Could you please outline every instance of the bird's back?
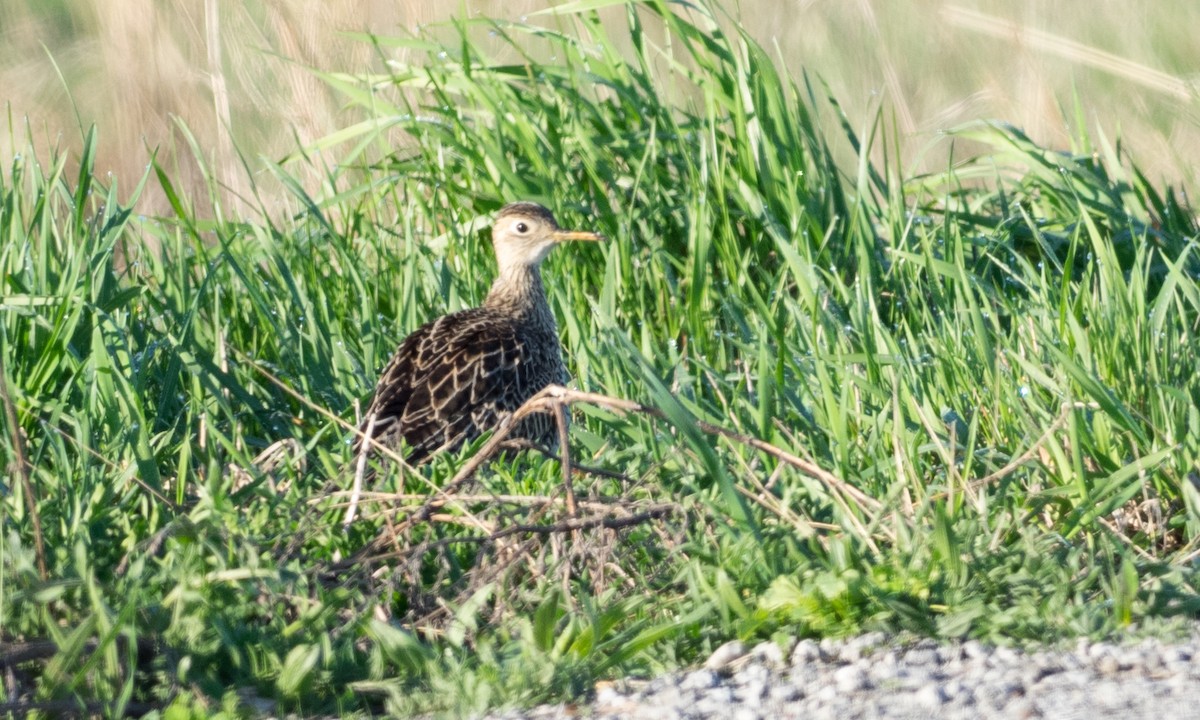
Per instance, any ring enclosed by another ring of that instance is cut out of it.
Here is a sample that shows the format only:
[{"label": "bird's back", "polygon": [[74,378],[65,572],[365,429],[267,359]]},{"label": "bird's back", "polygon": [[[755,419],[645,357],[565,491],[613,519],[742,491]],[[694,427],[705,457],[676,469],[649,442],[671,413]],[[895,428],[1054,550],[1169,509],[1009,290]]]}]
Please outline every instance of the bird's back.
[{"label": "bird's back", "polygon": [[[526,401],[548,384],[565,382],[566,374],[555,329],[529,325],[510,315],[485,306],[446,315],[419,328],[403,341],[379,380],[374,397],[360,428],[365,433],[370,426],[372,438],[394,450],[406,445],[406,460],[412,464],[420,463],[436,452],[456,449],[501,423]],[[514,435],[545,445],[553,445],[553,424],[545,415],[535,415],[515,430]]]}]

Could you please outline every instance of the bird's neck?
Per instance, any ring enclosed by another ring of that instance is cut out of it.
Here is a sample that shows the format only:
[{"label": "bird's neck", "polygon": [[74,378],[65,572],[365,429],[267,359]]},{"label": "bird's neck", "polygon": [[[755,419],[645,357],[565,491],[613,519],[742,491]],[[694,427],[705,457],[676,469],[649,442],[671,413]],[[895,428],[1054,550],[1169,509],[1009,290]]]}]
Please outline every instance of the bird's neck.
[{"label": "bird's neck", "polygon": [[508,313],[554,327],[554,320],[547,301],[539,270],[536,266],[515,265],[502,268],[484,302],[484,306],[504,310]]}]

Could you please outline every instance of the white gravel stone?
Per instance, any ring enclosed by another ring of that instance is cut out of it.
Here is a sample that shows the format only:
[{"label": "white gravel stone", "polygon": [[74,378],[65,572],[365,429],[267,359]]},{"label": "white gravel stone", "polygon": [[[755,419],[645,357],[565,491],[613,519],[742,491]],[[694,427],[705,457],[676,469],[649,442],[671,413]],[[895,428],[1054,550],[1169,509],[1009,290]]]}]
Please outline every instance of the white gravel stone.
[{"label": "white gravel stone", "polygon": [[1025,719],[1039,718],[1044,717],[1042,713],[1038,711],[1036,704],[1029,698],[1021,697],[1014,700],[1003,708],[1003,717],[1007,717]]},{"label": "white gravel stone", "polygon": [[774,668],[779,668],[783,667],[785,663],[783,650],[774,642],[761,642],[752,649],[750,654],[752,660],[762,663]]},{"label": "white gravel stone", "polygon": [[595,702],[600,705],[614,704],[622,701],[623,696],[612,684],[607,684],[597,689],[595,696]]},{"label": "white gravel stone", "polygon": [[803,693],[798,686],[790,682],[780,682],[769,689],[769,700],[776,704],[792,702],[803,698]]},{"label": "white gravel stone", "polygon": [[923,685],[915,694],[915,699],[920,706],[930,709],[940,708],[945,703],[948,698],[942,687],[938,684],[934,683]]},{"label": "white gravel stone", "polygon": [[962,681],[957,679],[951,679],[942,685],[943,693],[948,700],[955,700],[962,696],[970,693]]},{"label": "white gravel stone", "polygon": [[839,700],[839,692],[835,686],[829,684],[825,684],[817,690],[814,696],[813,696],[818,703],[829,704]]},{"label": "white gravel stone", "polygon": [[735,662],[745,656],[747,652],[745,644],[738,640],[733,640],[722,645],[713,652],[704,664],[704,668],[717,672],[725,671]]},{"label": "white gravel stone", "polygon": [[750,664],[732,676],[732,682],[739,685],[758,684],[764,684],[771,678],[771,672],[766,666],[758,664]]},{"label": "white gravel stone", "polygon": [[1121,705],[1125,691],[1118,683],[1111,681],[1102,681],[1094,684],[1090,689],[1089,693],[1096,706],[1114,708]]},{"label": "white gravel stone", "polygon": [[632,710],[629,717],[635,720],[682,720],[685,716],[684,712],[677,708],[667,706],[657,705],[652,706],[646,705],[641,705]]},{"label": "white gravel stone", "polygon": [[1120,664],[1117,658],[1111,654],[1104,654],[1095,658],[1095,667],[1097,671],[1103,675],[1114,675],[1120,671]]},{"label": "white gravel stone", "polygon": [[705,669],[706,670],[699,670],[688,673],[680,682],[680,688],[686,690],[706,690],[710,688],[715,687],[720,683],[720,677],[713,671]]},{"label": "white gravel stone", "polygon": [[990,655],[991,650],[978,641],[974,640],[970,640],[963,643],[962,648],[962,653],[965,659],[982,659]]},{"label": "white gravel stone", "polygon": [[886,686],[896,684],[899,678],[898,667],[894,664],[885,664],[881,663],[873,666],[869,672],[869,678],[873,684]]},{"label": "white gravel stone", "polygon": [[667,675],[648,682],[630,680],[599,684],[591,706],[552,706],[492,715],[492,720],[565,720],[569,717],[726,719],[745,720],[770,719],[905,720],[995,720],[1011,718],[1071,718],[1075,720],[1140,717],[1167,718],[1196,716],[1200,703],[1200,623],[1189,641],[1176,643],[1142,642],[1135,645],[1078,641],[1065,650],[1026,651],[1009,647],[993,647],[974,641],[940,647],[927,640],[905,647],[880,635],[845,640],[799,641],[790,654],[790,667],[780,666],[785,653],[776,645],[777,654],[760,644],[751,652],[739,643],[728,643],[715,651],[704,668]]},{"label": "white gravel stone", "polygon": [[1111,644],[1101,642],[1086,645],[1086,654],[1088,657],[1097,658],[1107,655],[1112,655],[1115,649]]},{"label": "white gravel stone", "polygon": [[803,639],[796,644],[791,657],[791,662],[793,666],[803,666],[820,660],[820,650],[818,644],[813,639]]},{"label": "white gravel stone", "polygon": [[917,647],[909,650],[904,656],[903,661],[908,664],[922,666],[936,665],[939,659],[936,650],[932,648]]},{"label": "white gravel stone", "polygon": [[846,665],[833,672],[833,680],[839,692],[846,693],[851,693],[856,692],[869,686],[869,680],[867,674],[859,667],[855,665]]}]

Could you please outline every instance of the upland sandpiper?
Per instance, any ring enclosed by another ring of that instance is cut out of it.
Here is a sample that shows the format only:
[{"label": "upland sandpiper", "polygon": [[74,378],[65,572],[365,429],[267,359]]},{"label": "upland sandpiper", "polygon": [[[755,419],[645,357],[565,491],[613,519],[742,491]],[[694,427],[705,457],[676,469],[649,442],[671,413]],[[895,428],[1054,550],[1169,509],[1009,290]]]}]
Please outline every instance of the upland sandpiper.
[{"label": "upland sandpiper", "polygon": [[[573,240],[604,240],[597,232],[561,230],[552,213],[540,204],[517,201],[500,209],[491,232],[498,268],[498,275],[482,306],[446,315],[427,323],[404,339],[382,374],[360,429],[381,444],[402,453],[410,464],[419,464],[438,452],[456,449],[499,425],[531,397],[550,384],[563,384],[568,380],[554,317],[548,303],[540,274],[541,263],[558,243]],[[553,448],[558,437],[553,417],[543,412],[527,415],[509,437]]]}]

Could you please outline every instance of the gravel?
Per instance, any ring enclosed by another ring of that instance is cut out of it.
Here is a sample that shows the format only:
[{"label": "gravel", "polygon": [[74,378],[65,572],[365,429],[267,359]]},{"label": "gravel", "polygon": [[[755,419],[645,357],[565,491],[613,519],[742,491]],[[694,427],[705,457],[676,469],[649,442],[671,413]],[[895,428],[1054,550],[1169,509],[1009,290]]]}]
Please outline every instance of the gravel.
[{"label": "gravel", "polygon": [[584,717],[611,719],[647,718],[763,720],[778,718],[884,718],[929,720],[935,718],[1060,718],[1195,717],[1200,707],[1200,627],[1188,641],[1170,644],[1150,639],[1131,645],[1080,640],[1071,648],[1030,651],[990,646],[974,641],[943,645],[925,640],[902,646],[879,633],[843,640],[801,640],[786,648],[767,642],[751,648],[735,640],[716,649],[701,667],[648,680],[631,679],[599,684],[589,705],[552,705],[489,716],[494,720],[553,720]]}]

